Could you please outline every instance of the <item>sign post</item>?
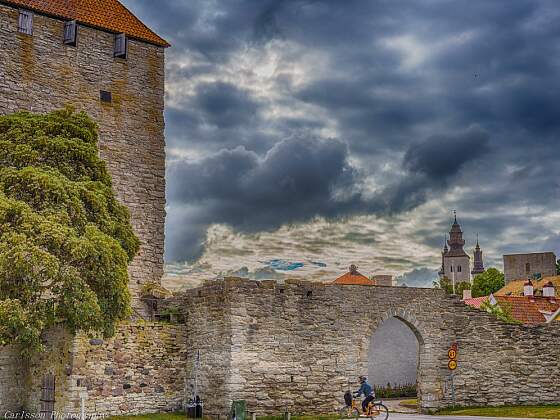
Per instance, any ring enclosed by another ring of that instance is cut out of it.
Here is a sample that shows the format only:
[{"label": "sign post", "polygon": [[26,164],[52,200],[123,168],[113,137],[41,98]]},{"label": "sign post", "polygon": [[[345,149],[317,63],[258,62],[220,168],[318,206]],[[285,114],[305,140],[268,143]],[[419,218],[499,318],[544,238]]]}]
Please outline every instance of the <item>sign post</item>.
[{"label": "sign post", "polygon": [[458,346],[456,342],[452,344],[447,353],[448,357],[448,368],[450,371],[451,390],[452,396],[452,403],[455,407],[455,400],[454,377],[454,373],[458,366],[457,362],[457,358]]}]

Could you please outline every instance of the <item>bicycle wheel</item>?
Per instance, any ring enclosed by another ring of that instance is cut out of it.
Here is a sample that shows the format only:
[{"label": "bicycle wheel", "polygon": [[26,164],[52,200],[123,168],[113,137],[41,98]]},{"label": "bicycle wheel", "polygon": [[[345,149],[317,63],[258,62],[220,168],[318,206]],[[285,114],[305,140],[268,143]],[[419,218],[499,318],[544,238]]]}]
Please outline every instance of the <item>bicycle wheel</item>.
[{"label": "bicycle wheel", "polygon": [[381,403],[374,403],[371,409],[369,417],[373,420],[387,420],[389,416],[389,411],[387,407]]},{"label": "bicycle wheel", "polygon": [[358,409],[350,407],[345,406],[340,409],[340,419],[350,420],[351,419],[359,419],[360,415],[360,413]]}]

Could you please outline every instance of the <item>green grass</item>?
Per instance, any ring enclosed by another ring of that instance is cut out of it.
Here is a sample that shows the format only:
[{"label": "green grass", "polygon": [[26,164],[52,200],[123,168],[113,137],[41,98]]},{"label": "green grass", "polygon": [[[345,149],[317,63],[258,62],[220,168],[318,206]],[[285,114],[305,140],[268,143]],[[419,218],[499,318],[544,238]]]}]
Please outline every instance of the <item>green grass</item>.
[{"label": "green grass", "polygon": [[109,417],[108,420],[185,420],[187,416],[183,413],[155,413],[153,414],[149,414],[133,416],[119,416]]},{"label": "green grass", "polygon": [[416,406],[418,405],[418,401],[415,397],[414,399],[407,400],[403,400],[398,404],[401,405],[412,405]]},{"label": "green grass", "polygon": [[[109,417],[108,420],[179,420],[179,419],[183,420],[187,419],[184,413],[161,413],[159,414],[150,414],[134,416],[121,416]],[[336,415],[319,415],[317,416],[292,416],[291,419],[296,420],[338,420],[340,416]],[[278,416],[268,416],[264,417],[260,416],[257,417],[258,420],[284,420],[283,414]],[[248,418],[251,419],[250,415]]]},{"label": "green grass", "polygon": [[443,409],[436,414],[441,416],[452,415],[482,416],[493,417],[508,417],[528,419],[534,418],[551,419],[560,419],[560,405],[546,405],[544,406],[511,406],[489,407],[469,408]]},{"label": "green grass", "polygon": [[[340,415],[321,415],[313,416],[309,415],[307,416],[291,416],[291,419],[296,420],[336,420],[340,419]],[[279,415],[281,416],[267,416],[263,417],[259,416],[256,418],[259,420],[282,420],[284,419],[283,415]]]}]

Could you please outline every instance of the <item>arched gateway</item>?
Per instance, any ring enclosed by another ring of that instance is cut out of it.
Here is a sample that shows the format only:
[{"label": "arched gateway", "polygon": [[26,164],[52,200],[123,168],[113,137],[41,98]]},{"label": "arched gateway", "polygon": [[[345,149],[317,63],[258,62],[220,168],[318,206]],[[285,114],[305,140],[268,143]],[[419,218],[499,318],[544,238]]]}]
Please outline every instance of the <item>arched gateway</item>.
[{"label": "arched gateway", "polygon": [[[195,379],[195,354],[200,353],[200,366],[196,373],[200,393],[208,413],[223,414],[235,398],[247,400],[249,410],[264,414],[282,412],[287,406],[292,412],[305,413],[332,412],[341,405],[344,391],[357,388],[356,378],[368,370],[368,355],[372,336],[377,328],[390,318],[396,318],[410,327],[419,341],[418,372],[418,393],[420,406],[425,411],[452,405],[489,405],[521,403],[560,402],[560,383],[554,380],[560,373],[557,357],[552,350],[560,345],[560,328],[556,325],[533,327],[504,324],[487,313],[470,308],[440,290],[396,287],[356,286],[343,286],[292,280],[282,284],[269,281],[259,282],[233,278],[210,282],[200,288],[191,290],[167,302],[183,308],[185,313],[188,354],[186,380],[189,385]],[[458,344],[458,367],[451,382],[447,351],[454,342]],[[539,389],[534,393],[528,393],[526,389]]]}]

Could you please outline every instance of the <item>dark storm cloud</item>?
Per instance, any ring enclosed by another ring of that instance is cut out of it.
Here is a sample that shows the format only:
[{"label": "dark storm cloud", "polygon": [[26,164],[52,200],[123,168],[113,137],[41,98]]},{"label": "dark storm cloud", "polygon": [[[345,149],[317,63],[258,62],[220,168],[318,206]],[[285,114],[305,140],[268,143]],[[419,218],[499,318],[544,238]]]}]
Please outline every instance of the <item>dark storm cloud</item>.
[{"label": "dark storm cloud", "polygon": [[[556,151],[560,140],[560,59],[560,5],[555,1],[520,0],[506,3],[484,1],[455,2],[270,0],[186,1],[125,0],[127,5],[174,45],[168,52],[167,80],[177,91],[168,91],[166,139],[171,148],[198,152],[204,158],[171,163],[168,173],[169,205],[167,252],[173,259],[198,256],[206,227],[212,223],[226,223],[245,231],[270,229],[291,221],[305,221],[316,215],[331,217],[364,213],[397,213],[413,209],[458,187],[462,190],[453,207],[481,215],[465,221],[489,238],[507,238],[506,231],[513,226],[528,232],[539,229],[544,242],[553,243],[559,232],[544,228],[543,220],[560,205],[560,168]],[[265,81],[275,96],[245,77],[261,62],[258,56],[239,73],[231,70],[251,49],[263,52],[272,47],[279,58],[278,68]],[[436,244],[439,233],[424,232],[425,243]],[[347,144],[319,139],[330,136],[338,137]],[[367,183],[375,185],[377,193],[367,195]],[[527,208],[525,214],[508,215],[515,209]],[[296,67],[305,77],[296,77],[289,71]],[[360,163],[360,175],[350,162]],[[443,232],[449,228],[443,220]]]},{"label": "dark storm cloud", "polygon": [[468,162],[480,157],[486,153],[488,149],[489,135],[478,127],[472,127],[467,130],[458,134],[440,135],[431,136],[423,141],[411,144],[408,148],[405,154],[403,163],[405,168],[412,172],[424,174],[431,178],[444,181],[449,177],[454,175]]},{"label": "dark storm cloud", "polygon": [[[225,223],[246,232],[274,229],[287,222],[305,220],[314,215],[337,216],[345,208],[360,200],[358,192],[352,190],[359,181],[359,176],[347,162],[348,154],[346,145],[336,140],[298,139],[288,139],[278,143],[261,158],[255,153],[240,147],[233,150],[223,150],[206,158],[194,162],[178,161],[169,164],[168,178],[178,180],[168,186],[168,199],[177,205],[168,210],[173,221],[187,220],[195,226],[208,226],[213,223]],[[168,235],[176,246],[168,249],[168,258],[172,260],[191,258],[200,254],[204,235],[192,232],[188,235],[176,232],[176,224],[168,223]]]},{"label": "dark storm cloud", "polygon": [[257,111],[259,105],[251,97],[248,93],[230,84],[221,82],[215,83],[208,83],[197,86],[196,99],[192,105],[202,113],[204,122],[222,128],[226,128],[250,123]]}]

